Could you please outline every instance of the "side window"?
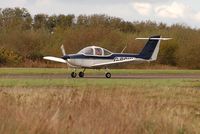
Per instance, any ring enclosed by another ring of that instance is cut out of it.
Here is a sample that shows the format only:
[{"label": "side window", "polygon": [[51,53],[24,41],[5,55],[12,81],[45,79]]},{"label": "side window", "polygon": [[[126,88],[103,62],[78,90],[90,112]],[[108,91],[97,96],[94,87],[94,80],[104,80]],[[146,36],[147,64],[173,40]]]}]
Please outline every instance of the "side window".
[{"label": "side window", "polygon": [[108,51],[104,49],[104,54],[105,56],[108,55],[112,54]]},{"label": "side window", "polygon": [[95,48],[95,55],[100,55],[98,56],[102,55],[102,49],[100,48]]},{"label": "side window", "polygon": [[91,48],[87,48],[86,50],[85,48],[84,54],[89,55],[93,55],[93,49]]}]

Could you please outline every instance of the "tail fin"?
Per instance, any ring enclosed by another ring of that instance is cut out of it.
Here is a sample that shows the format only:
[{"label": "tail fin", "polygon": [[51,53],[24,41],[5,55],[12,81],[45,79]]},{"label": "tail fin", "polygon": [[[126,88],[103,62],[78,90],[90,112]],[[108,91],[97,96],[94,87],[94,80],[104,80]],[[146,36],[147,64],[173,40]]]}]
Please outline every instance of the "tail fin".
[{"label": "tail fin", "polygon": [[64,57],[66,54],[65,50],[64,45],[61,45],[61,50]]},{"label": "tail fin", "polygon": [[138,39],[148,39],[148,41],[143,49],[139,55],[139,57],[146,60],[153,61],[157,60],[157,57],[159,52],[160,44],[161,40],[169,40],[172,38],[161,38],[160,34],[159,36],[153,36],[149,38],[135,38]]}]

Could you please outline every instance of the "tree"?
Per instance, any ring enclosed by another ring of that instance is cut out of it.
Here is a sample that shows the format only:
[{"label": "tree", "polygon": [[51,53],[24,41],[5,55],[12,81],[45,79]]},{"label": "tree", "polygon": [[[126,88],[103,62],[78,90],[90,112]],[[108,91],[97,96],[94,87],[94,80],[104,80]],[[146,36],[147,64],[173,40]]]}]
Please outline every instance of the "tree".
[{"label": "tree", "polygon": [[87,16],[85,15],[81,15],[77,17],[77,25],[83,25],[85,26],[89,25],[89,21]]},{"label": "tree", "polygon": [[59,26],[63,28],[70,27],[73,25],[75,17],[74,15],[66,15],[68,16],[63,15],[59,15],[57,18],[58,27]]},{"label": "tree", "polygon": [[38,14],[34,16],[34,25],[33,23],[34,29],[38,30],[36,29],[40,29],[45,28],[43,29],[47,28],[48,15],[44,14]]},{"label": "tree", "polygon": [[58,16],[54,15],[47,18],[47,20],[46,25],[49,31],[52,32],[53,32],[53,30],[57,25],[57,17]]},{"label": "tree", "polygon": [[6,8],[2,10],[1,13],[0,17],[1,21],[1,25],[4,27],[12,29],[15,28],[23,30],[27,30],[31,28],[32,18],[30,14],[27,10],[28,9],[22,8],[13,8],[15,9],[10,8]]}]

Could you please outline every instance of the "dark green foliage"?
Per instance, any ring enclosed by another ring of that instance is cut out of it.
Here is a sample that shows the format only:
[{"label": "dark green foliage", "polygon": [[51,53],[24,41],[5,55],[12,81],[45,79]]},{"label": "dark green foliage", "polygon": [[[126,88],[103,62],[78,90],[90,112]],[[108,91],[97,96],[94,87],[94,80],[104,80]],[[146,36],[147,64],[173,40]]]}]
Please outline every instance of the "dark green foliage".
[{"label": "dark green foliage", "polygon": [[47,23],[48,25],[47,20],[48,22],[48,15],[42,14],[38,14],[34,16],[34,26],[33,24],[35,30],[36,29],[47,28],[48,27]]},{"label": "dark green foliage", "polygon": [[163,64],[175,66],[177,64],[176,61],[176,55],[177,45],[173,44],[167,44],[163,46],[159,56],[159,60],[161,64]]},{"label": "dark green foliage", "polygon": [[[65,46],[67,53],[76,53],[83,47],[90,45],[96,45],[104,47],[114,52],[120,52],[127,45],[125,52],[135,53],[139,53],[145,44],[145,41],[135,41],[135,37],[148,37],[154,35],[161,35],[164,37],[173,37],[171,41],[162,42],[161,49],[158,61],[155,63],[187,68],[200,69],[200,57],[199,53],[200,47],[200,29],[193,29],[184,25],[176,24],[169,26],[163,23],[158,24],[158,23],[150,21],[136,22],[128,22],[118,18],[105,15],[97,15],[97,14],[89,16],[83,15],[76,17],[73,15],[62,15],[64,14],[50,16],[45,14],[38,14],[33,17],[30,14],[25,8],[7,8],[5,9],[0,9],[0,46],[1,50],[0,57],[0,64],[6,66],[12,66],[16,64],[21,64],[22,59],[27,59],[33,61],[42,61],[42,56],[49,55],[61,56],[60,47],[62,43]],[[126,64],[128,67],[130,64]]]}]

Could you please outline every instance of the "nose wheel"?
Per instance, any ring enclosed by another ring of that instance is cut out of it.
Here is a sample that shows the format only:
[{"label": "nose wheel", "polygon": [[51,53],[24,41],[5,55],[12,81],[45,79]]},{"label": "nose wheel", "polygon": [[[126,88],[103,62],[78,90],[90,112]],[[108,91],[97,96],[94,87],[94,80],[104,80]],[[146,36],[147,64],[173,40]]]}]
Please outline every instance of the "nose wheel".
[{"label": "nose wheel", "polygon": [[111,73],[108,72],[105,74],[106,78],[111,78]]}]

